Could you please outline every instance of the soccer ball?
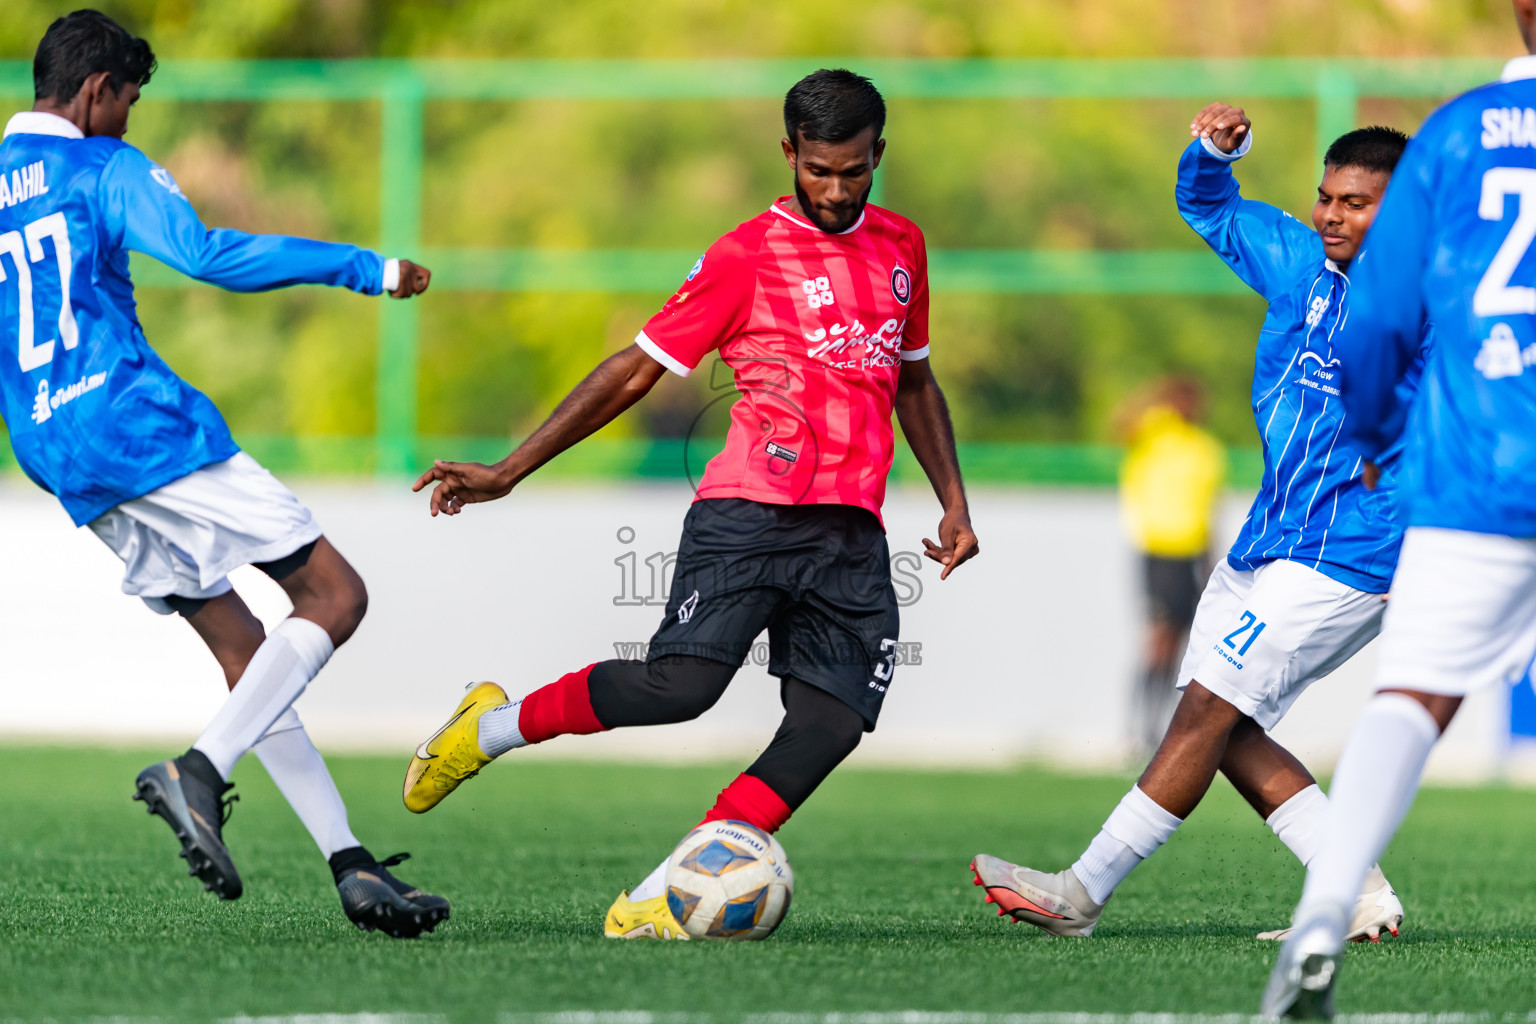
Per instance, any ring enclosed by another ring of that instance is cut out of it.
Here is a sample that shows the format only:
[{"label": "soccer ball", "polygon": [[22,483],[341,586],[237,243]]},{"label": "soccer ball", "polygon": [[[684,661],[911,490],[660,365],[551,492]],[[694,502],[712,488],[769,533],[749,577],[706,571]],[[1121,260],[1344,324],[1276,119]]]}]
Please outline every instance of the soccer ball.
[{"label": "soccer ball", "polygon": [[690,832],[670,855],[666,874],[668,907],[685,932],[693,939],[752,941],[767,938],[781,922],[792,900],[793,874],[782,846],[771,835],[740,821],[709,821]]}]

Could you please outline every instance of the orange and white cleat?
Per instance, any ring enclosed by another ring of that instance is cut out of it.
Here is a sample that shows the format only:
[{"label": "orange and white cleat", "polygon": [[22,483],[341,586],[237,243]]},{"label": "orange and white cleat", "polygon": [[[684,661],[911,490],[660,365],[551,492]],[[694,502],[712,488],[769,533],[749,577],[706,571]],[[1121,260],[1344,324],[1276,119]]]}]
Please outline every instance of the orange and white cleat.
[{"label": "orange and white cleat", "polygon": [[[1383,933],[1398,937],[1404,917],[1404,909],[1395,892],[1378,865],[1373,865],[1355,902],[1345,941],[1380,943]],[[1257,939],[1284,941],[1290,937],[1293,927],[1259,934]]]},{"label": "orange and white cleat", "polygon": [[1048,874],[982,854],[975,857],[970,865],[975,877],[974,885],[986,887],[986,902],[997,906],[999,916],[1011,916],[1014,920],[1030,923],[1055,936],[1085,937],[1090,936],[1103,910],[1103,905],[1094,902],[1071,869],[1054,874]]}]

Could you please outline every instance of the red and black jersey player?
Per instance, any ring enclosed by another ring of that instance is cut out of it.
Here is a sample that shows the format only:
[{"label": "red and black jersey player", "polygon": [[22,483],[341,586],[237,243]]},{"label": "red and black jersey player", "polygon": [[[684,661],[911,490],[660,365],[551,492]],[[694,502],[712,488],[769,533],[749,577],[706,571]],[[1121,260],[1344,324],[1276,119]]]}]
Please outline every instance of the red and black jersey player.
[{"label": "red and black jersey player", "polygon": [[[414,488],[432,487],[431,514],[458,514],[468,504],[501,498],[542,465],[614,419],[648,392],[667,370],[686,376],[714,351],[734,371],[737,389],[725,449],[709,463],[685,520],[666,613],[643,661],[610,660],[586,666],[513,701],[494,683],[474,687],[449,723],[419,747],[407,773],[404,798],[411,811],[426,811],[494,758],[516,747],[564,735],[692,720],[716,703],[762,630],[769,631],[770,672],[780,678],[785,717],[767,750],[722,792],[704,820],[735,819],[773,833],[874,726],[894,671],[898,621],[881,510],[894,449],[892,410],[943,506],[937,543],[923,539],[943,578],[978,553],[946,404],[929,364],[929,293],[924,238],[913,222],[866,202],[884,147],[885,103],[871,81],[845,70],[820,70],[797,83],[785,97],[783,153],[794,176],[794,192],[716,240],[631,346],[602,362],[515,451],[495,465],[437,461]],[[611,934],[674,935],[678,926],[666,910],[661,868],[613,906],[606,927]]]}]

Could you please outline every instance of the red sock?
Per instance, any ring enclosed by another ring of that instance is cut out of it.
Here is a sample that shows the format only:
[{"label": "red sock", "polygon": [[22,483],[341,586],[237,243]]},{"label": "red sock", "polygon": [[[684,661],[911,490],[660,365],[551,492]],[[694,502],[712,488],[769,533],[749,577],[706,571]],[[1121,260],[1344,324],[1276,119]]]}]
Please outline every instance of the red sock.
[{"label": "red sock", "polygon": [[744,822],[771,834],[777,831],[791,816],[792,810],[778,794],[762,780],[744,773],[740,775],[720,793],[715,804],[700,824],[718,820],[734,820]]},{"label": "red sock", "polygon": [[589,693],[588,678],[594,665],[589,665],[533,692],[524,699],[519,711],[518,730],[529,744],[538,743],[556,736],[568,734],[582,735],[606,731],[592,709]]}]

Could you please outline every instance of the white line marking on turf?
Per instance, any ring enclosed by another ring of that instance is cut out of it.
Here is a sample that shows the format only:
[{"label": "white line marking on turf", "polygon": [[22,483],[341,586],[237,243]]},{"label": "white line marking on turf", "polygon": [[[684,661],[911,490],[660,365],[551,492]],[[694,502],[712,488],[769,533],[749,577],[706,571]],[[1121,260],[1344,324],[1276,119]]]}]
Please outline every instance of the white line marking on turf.
[{"label": "white line marking on turf", "polygon": [[[928,1011],[819,1013],[715,1013],[624,1011],[570,1011],[554,1013],[502,1013],[498,1024],[709,1024],[720,1021],[733,1021],[742,1024],[1258,1024],[1264,1019],[1256,1015],[1231,1014],[1038,1012],[1031,1013],[934,1012]],[[1536,1013],[1408,1013],[1340,1014],[1334,1019],[1339,1024],[1536,1024]]]},{"label": "white line marking on turf", "polygon": [[[567,1011],[550,1013],[504,1012],[497,1017],[498,1024],[718,1024],[725,1021],[735,1024],[1264,1024],[1258,1015],[1227,1014],[1039,1012],[1033,1013],[939,1012],[927,1011],[814,1013],[718,1013],[626,1011]],[[216,1024],[449,1024],[447,1014],[379,1013],[334,1013],[225,1017]],[[1336,1024],[1536,1024],[1536,1011],[1525,1013],[1406,1013],[1342,1014],[1335,1018]],[[88,1024],[159,1024],[159,1017],[95,1016],[80,1019]],[[0,1024],[28,1024],[21,1018],[0,1018]]]},{"label": "white line marking on turf", "polygon": [[335,1013],[331,1014],[308,1014],[261,1016],[242,1016],[223,1018],[217,1024],[448,1024],[448,1016],[440,1014],[379,1013],[356,1013],[344,1014]]}]

